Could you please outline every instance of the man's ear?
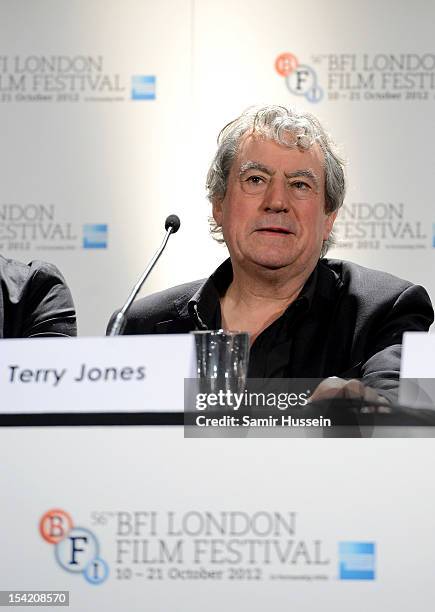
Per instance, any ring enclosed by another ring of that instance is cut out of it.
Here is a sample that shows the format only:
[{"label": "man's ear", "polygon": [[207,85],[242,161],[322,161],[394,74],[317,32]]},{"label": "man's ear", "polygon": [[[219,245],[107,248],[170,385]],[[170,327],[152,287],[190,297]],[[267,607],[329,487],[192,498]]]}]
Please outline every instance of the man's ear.
[{"label": "man's ear", "polygon": [[325,220],[323,239],[323,240],[327,240],[329,237],[332,231],[334,223],[338,213],[338,211],[335,211],[329,214],[328,214]]},{"label": "man's ear", "polygon": [[222,218],[223,214],[222,207],[222,200],[216,199],[214,199],[213,202],[212,207],[212,211],[213,217],[217,225],[220,227],[222,226]]}]

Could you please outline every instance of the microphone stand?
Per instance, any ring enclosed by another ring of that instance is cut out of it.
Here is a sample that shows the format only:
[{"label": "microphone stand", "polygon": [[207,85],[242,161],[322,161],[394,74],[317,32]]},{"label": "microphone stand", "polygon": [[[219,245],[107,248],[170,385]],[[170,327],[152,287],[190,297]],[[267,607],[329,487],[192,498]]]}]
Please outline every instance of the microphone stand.
[{"label": "microphone stand", "polygon": [[165,226],[166,232],[165,236],[160,246],[155,253],[148,265],[131,291],[123,307],[117,314],[106,336],[115,336],[122,335],[126,325],[126,315],[136,297],[164,250],[171,234],[179,230],[180,223],[179,218],[174,215],[170,215],[166,220]]}]

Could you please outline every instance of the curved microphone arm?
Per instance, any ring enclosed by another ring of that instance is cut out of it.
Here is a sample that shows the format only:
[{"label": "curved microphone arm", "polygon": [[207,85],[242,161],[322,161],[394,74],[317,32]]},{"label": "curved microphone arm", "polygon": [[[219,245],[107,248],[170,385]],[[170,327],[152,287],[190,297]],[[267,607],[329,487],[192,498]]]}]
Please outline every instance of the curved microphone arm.
[{"label": "curved microphone arm", "polygon": [[177,232],[180,226],[180,219],[175,215],[171,215],[166,218],[165,225],[166,233],[164,239],[139,279],[131,291],[123,307],[117,314],[106,336],[113,336],[122,335],[126,325],[126,315],[136,297],[164,250],[171,234],[173,234]]}]

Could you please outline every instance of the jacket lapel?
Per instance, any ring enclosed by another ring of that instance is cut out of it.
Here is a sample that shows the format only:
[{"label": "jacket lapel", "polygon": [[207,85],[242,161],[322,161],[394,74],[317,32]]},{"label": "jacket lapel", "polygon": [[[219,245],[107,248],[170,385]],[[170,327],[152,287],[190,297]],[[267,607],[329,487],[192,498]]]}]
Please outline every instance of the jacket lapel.
[{"label": "jacket lapel", "polygon": [[183,333],[188,333],[195,329],[192,321],[189,317],[181,319],[174,319],[160,322],[155,325],[155,333],[160,334]]}]

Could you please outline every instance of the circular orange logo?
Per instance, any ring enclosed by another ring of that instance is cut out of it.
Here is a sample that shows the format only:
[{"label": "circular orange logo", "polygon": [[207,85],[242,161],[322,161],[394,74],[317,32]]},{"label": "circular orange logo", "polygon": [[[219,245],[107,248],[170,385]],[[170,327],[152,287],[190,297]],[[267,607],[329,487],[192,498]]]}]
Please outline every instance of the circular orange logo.
[{"label": "circular orange logo", "polygon": [[73,527],[73,522],[71,516],[66,512],[60,509],[52,509],[44,514],[41,519],[39,525],[39,530],[42,536],[47,542],[55,544],[63,539]]},{"label": "circular orange logo", "polygon": [[285,77],[292,73],[298,65],[299,63],[298,59],[293,54],[289,53],[281,53],[277,58],[275,62],[275,69],[280,75]]}]

